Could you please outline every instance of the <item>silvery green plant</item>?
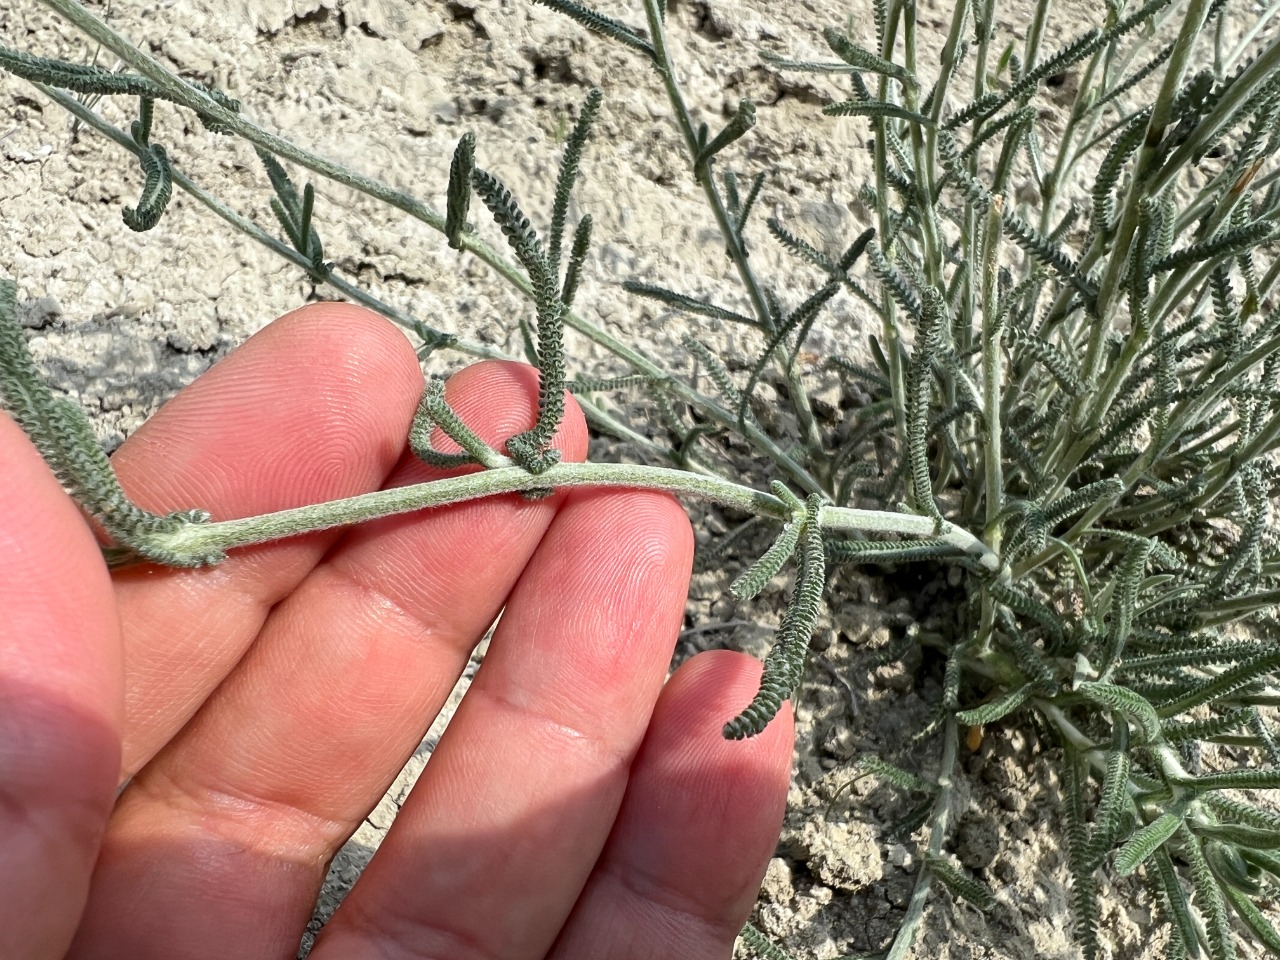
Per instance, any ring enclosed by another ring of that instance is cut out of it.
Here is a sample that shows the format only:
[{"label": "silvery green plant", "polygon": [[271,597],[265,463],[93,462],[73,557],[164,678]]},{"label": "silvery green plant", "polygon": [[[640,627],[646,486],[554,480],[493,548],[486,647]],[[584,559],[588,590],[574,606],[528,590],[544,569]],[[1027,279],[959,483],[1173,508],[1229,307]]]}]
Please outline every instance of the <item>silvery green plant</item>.
[{"label": "silvery green plant", "polygon": [[[768,58],[777,69],[828,74],[847,89],[822,112],[870,127],[874,176],[860,194],[875,218],[834,258],[805,239],[805,224],[752,219],[768,170],[743,176],[725,166],[724,151],[752,133],[756,106],[745,99],[717,131],[696,122],[675,77],[662,0],[636,0],[635,25],[567,0],[539,0],[652,65],[670,100],[688,160],[741,281],[717,303],[650,281],[624,284],[634,295],[755,330],[766,346],[737,379],[726,360],[693,338],[684,345],[716,388],[710,395],[573,311],[592,236],[589,215],[569,231],[569,199],[602,95],[589,94],[568,137],[545,234],[481,162],[485,144],[464,135],[450,165],[445,213],[264,133],[226,95],[182,82],[70,0],[44,1],[127,64],[123,74],[0,49],[0,66],[26,79],[137,157],[145,182],[125,221],[139,231],[157,223],[175,184],[325,285],[400,322],[431,352],[494,356],[492,348],[434,329],[353,287],[324,256],[313,187],[296,188],[285,162],[382,199],[431,225],[527,294],[537,317],[524,343],[542,378],[537,422],[496,450],[479,440],[429,379],[408,443],[428,463],[485,467],[461,477],[258,517],[215,521],[196,507],[157,517],[130,504],[78,410],[40,384],[15,321],[15,285],[0,280],[0,395],[70,491],[112,536],[111,562],[214,563],[239,545],[512,490],[535,496],[570,485],[649,486],[727,504],[779,524],[774,543],[730,585],[734,596],[752,597],[787,567],[795,577],[756,700],[724,727],[727,738],[757,734],[801,685],[808,645],[833,568],[916,564],[959,579],[956,609],[915,626],[892,655],[924,643],[945,657],[944,687],[933,717],[900,755],[862,758],[849,776],[874,775],[915,800],[902,830],[924,832],[917,883],[887,957],[904,958],[936,887],[990,910],[996,895],[948,858],[962,731],[1020,723],[1058,752],[1076,934],[1084,957],[1099,956],[1098,872],[1144,877],[1170,930],[1169,957],[1232,958],[1240,935],[1280,956],[1280,937],[1262,907],[1280,888],[1280,816],[1248,792],[1280,790],[1280,746],[1271,711],[1280,701],[1280,553],[1272,507],[1280,482],[1280,316],[1275,308],[1280,212],[1280,39],[1265,40],[1268,11],[1228,50],[1224,1],[1108,2],[1097,25],[1056,50],[1042,49],[1052,2],[1041,0],[1021,44],[995,36],[996,0],[957,0],[935,72],[920,70],[916,8],[912,0],[874,0],[875,48],[860,47],[847,32],[825,29],[826,60]],[[262,161],[283,241],[187,179],[150,129],[155,98],[190,107],[209,129],[251,142]],[[836,297],[851,298],[876,331],[824,360],[860,402],[837,435],[816,417],[799,357],[810,332]],[[597,428],[631,441],[654,465],[563,464],[550,446],[568,388]],[[814,270],[813,292],[786,304],[748,258],[748,238],[767,235]],[[569,326],[613,352],[625,371],[611,380],[574,379],[562,342]],[[668,442],[658,442],[589,396],[604,389],[640,392],[660,414]],[[67,93],[138,96],[139,118],[125,134]],[[1060,131],[1049,133],[1038,108],[1043,86],[1071,72],[1080,78]],[[795,434],[765,430],[759,387],[781,383]],[[744,440],[759,458],[751,476],[723,476],[725,438]],[[467,218],[482,207],[506,241],[510,261]],[[784,953],[748,926],[745,947],[773,958]],[[463,451],[444,455],[429,441],[437,427]]]}]

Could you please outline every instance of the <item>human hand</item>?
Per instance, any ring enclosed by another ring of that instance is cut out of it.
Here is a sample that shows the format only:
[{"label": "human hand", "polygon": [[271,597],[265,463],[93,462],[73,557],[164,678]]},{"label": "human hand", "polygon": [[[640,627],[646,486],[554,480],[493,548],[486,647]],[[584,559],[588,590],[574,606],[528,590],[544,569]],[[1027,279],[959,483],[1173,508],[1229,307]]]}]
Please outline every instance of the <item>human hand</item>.
[{"label": "human hand", "polygon": [[[776,840],[790,768],[791,718],[787,709],[756,739],[724,742],[719,728],[752,698],[760,672],[755,660],[726,651],[697,656],[662,685],[682,615],[693,541],[680,505],[654,492],[582,489],[535,501],[503,496],[237,550],[224,564],[192,572],[143,566],[108,574],[89,528],[15,424],[0,415],[0,958],[34,958],[293,958],[331,857],[371,809],[422,737],[488,625],[506,607],[485,663],[385,841],[314,947],[315,960],[377,958],[727,958]],[[143,507],[163,511],[200,505],[219,518],[251,515],[442,476],[405,453],[405,435],[423,384],[414,351],[387,322],[355,307],[327,304],[302,309],[272,324],[174,399],[114,456],[123,485]],[[530,425],[538,391],[535,370],[491,361],[468,368],[450,381],[448,401],[493,444]],[[570,461],[586,454],[582,413],[572,405],[555,443]]]}]

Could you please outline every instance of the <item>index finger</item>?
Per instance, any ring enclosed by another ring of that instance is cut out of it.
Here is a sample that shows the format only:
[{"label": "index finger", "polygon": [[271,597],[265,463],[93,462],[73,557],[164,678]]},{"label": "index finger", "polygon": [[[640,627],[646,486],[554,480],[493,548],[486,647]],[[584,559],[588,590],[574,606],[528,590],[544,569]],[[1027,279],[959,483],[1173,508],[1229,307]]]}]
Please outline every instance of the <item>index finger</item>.
[{"label": "index finger", "polygon": [[[125,443],[112,459],[123,486],[138,504],[160,513],[193,506],[209,510],[215,520],[244,517],[377,490],[398,462],[423,384],[417,357],[405,337],[386,320],[362,308],[328,302],[302,308],[273,322],[184,390]],[[238,550],[220,565],[196,571],[177,571],[147,566],[119,572],[115,578],[126,660],[124,776],[131,776],[181,728],[241,658],[274,605],[293,591],[343,532],[328,530]]]}]

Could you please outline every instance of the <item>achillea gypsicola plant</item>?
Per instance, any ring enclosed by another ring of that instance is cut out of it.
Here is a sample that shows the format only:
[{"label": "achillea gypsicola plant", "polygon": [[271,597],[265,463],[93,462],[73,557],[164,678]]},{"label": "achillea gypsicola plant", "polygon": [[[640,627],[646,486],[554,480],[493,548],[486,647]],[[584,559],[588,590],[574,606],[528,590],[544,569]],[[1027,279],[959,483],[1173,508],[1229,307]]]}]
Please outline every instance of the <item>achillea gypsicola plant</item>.
[{"label": "achillea gypsicola plant", "polygon": [[[568,485],[649,486],[719,502],[778,524],[775,540],[728,588],[750,598],[788,569],[794,578],[755,702],[724,725],[727,738],[755,735],[802,686],[809,640],[832,572],[856,564],[881,572],[914,563],[958,583],[959,602],[907,634],[945,658],[945,681],[931,721],[897,754],[863,759],[857,767],[916,798],[913,829],[923,830],[918,881],[887,956],[906,957],[928,898],[940,887],[987,910],[995,894],[949,858],[956,815],[953,779],[967,729],[1022,724],[1059,757],[1076,935],[1084,957],[1099,957],[1099,876],[1143,874],[1171,931],[1169,956],[1231,958],[1241,936],[1280,955],[1280,936],[1266,914],[1280,884],[1280,818],[1262,792],[1280,789],[1280,748],[1273,709],[1280,701],[1280,547],[1273,517],[1280,429],[1280,316],[1276,309],[1280,238],[1280,44],[1263,13],[1250,41],[1224,54],[1218,31],[1231,6],[1212,0],[1107,3],[1094,25],[1057,50],[1043,47],[1049,0],[1040,0],[1024,39],[996,35],[996,0],[956,0],[939,62],[922,64],[914,2],[874,0],[874,46],[859,45],[847,30],[825,29],[826,60],[766,58],[783,70],[831,74],[846,91],[821,112],[868,131],[874,177],[859,194],[871,216],[834,257],[806,237],[806,224],[765,217],[756,202],[769,171],[733,169],[727,148],[752,134],[757,108],[745,98],[718,130],[695,122],[671,61],[663,0],[639,0],[625,23],[568,0],[541,2],[650,64],[666,90],[688,162],[741,283],[713,301],[691,294],[686,278],[626,283],[629,292],[690,314],[744,326],[764,350],[733,362],[691,337],[685,347],[716,389],[710,393],[595,324],[575,300],[592,241],[589,213],[570,224],[570,197],[603,96],[592,89],[567,135],[551,214],[540,221],[483,165],[488,144],[468,133],[456,145],[444,212],[301,150],[253,125],[228,95],[182,82],[71,0],[44,1],[127,64],[121,73],[0,48],[0,62],[137,157],[141,197],[122,214],[136,231],[157,224],[176,185],[334,290],[400,321],[422,348],[492,356],[492,348],[430,327],[359,290],[324,258],[324,215],[286,167],[304,168],[399,207],[489,265],[530,297],[536,315],[524,341],[542,382],[537,423],[496,450],[478,439],[429,380],[409,442],[431,464],[481,463],[472,475],[254,518],[213,522],[198,507],[158,517],[129,503],[79,411],[39,383],[15,320],[15,285],[0,283],[0,395],[70,491],[112,537],[111,561],[210,564],[238,545],[511,490],[534,496]],[[156,98],[190,108],[209,129],[251,142],[262,162],[278,225],[256,224],[183,176],[151,119]],[[838,301],[864,319],[864,333],[846,332],[845,352],[821,358],[861,400],[838,435],[816,417],[801,356],[811,332]],[[568,388],[599,430],[630,440],[651,464],[563,464],[550,446]],[[812,267],[812,290],[786,296],[756,271],[748,249],[771,239]],[[625,372],[609,380],[576,377],[563,340],[568,326],[613,352]],[[128,133],[113,128],[70,94],[138,97],[139,117]],[[1073,71],[1079,87],[1052,129],[1043,106],[1044,85]],[[730,436],[755,452],[754,467],[728,477],[715,454]],[[637,400],[632,420],[589,400],[606,389]],[[762,383],[780,384],[770,402],[789,405],[789,418],[764,417]],[[764,956],[784,955],[750,926],[743,941]],[[445,455],[429,444],[437,426],[464,451]]]}]

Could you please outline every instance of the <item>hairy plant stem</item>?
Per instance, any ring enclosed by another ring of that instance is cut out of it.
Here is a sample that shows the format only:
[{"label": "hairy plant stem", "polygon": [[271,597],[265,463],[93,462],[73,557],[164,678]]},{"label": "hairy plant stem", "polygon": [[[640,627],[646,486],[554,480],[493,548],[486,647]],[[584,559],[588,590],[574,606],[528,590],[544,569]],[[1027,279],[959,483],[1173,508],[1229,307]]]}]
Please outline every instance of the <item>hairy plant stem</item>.
[{"label": "hairy plant stem", "polygon": [[[344,279],[332,269],[322,277],[314,276],[312,264],[301,253],[278,240],[251,219],[242,215],[219,200],[171,163],[173,182],[233,227],[279,256],[311,274],[314,282],[328,285],[349,301],[378,313],[420,337],[429,347],[454,350],[475,358],[517,361],[521,359],[491,345],[445,333],[426,326],[423,322]],[[138,155],[142,149],[123,131],[108,122],[80,101],[61,90],[36,83],[38,89],[80,120],[120,146]],[[636,444],[654,456],[667,457],[668,449],[631,428],[585,396],[578,396],[580,405],[590,424],[603,432]],[[687,468],[699,473],[711,474],[711,468],[691,458],[685,458]]]},{"label": "hairy plant stem", "polygon": [[[446,218],[411,196],[302,149],[284,139],[262,130],[239,114],[229,111],[170,73],[159,62],[131,45],[75,0],[42,0],[45,4],[72,22],[75,26],[174,97],[178,103],[211,116],[237,136],[250,143],[402,211],[444,234]],[[739,424],[737,416],[681,381],[672,378],[645,355],[568,309],[564,315],[565,323],[627,362],[636,370],[660,382],[719,425],[739,432],[779,467],[791,482],[807,492],[824,493],[822,485],[810,472],[753,423]],[[471,232],[462,235],[463,246],[532,300],[533,287],[518,267],[499,254],[495,248]]]},{"label": "hairy plant stem", "polygon": [[[1161,187],[1150,181],[1156,172],[1154,168],[1160,146],[1168,126],[1173,120],[1172,111],[1177,94],[1190,63],[1192,52],[1212,0],[1190,0],[1146,128],[1146,133],[1131,175],[1116,233],[1111,243],[1112,256],[1108,258],[1099,286],[1096,309],[1097,321],[1090,337],[1081,374],[1087,383],[1096,382],[1102,358],[1102,350],[1119,293],[1128,256],[1120,252],[1129,250],[1138,222],[1139,202],[1143,197],[1156,195]],[[1077,403],[1072,419],[1077,425],[1101,423],[1113,397],[1103,394],[1091,394]],[[1129,339],[1136,340],[1142,335],[1136,328]]]},{"label": "hairy plant stem", "polygon": [[1249,64],[1226,90],[1204,119],[1197,124],[1192,135],[1176,148],[1150,180],[1150,194],[1154,195],[1169,186],[1175,176],[1190,165],[1190,159],[1218,134],[1231,117],[1249,97],[1255,93],[1259,86],[1269,81],[1280,67],[1280,36],[1270,42]]},{"label": "hairy plant stem", "polygon": [[1001,339],[1002,329],[994,324],[999,312],[997,284],[998,258],[1002,230],[1000,217],[1003,206],[1003,197],[995,196],[985,221],[982,242],[981,283],[983,390],[983,407],[987,428],[987,442],[983,451],[985,515],[984,537],[997,553],[1001,551],[1002,533],[997,520],[1004,506],[1004,492],[1001,407],[1004,368]]},{"label": "hairy plant stem", "polygon": [[[664,5],[657,0],[644,0],[654,54],[654,65],[663,84],[697,181],[701,187],[726,247],[726,252],[734,264],[761,330],[770,331],[775,323],[762,288],[750,264],[741,236],[721,197],[714,180],[714,159],[698,164],[699,149],[697,135],[671,60],[665,30]],[[811,456],[821,459],[823,446],[809,397],[795,365],[784,360],[782,367],[805,442]],[[834,490],[822,489],[809,492],[822,492],[829,496]]]},{"label": "hairy plant stem", "polygon": [[[427,326],[420,321],[335,274],[322,279],[314,278],[317,283],[327,283],[349,300],[384,316],[428,341],[444,338],[450,339],[450,348],[478,358],[514,359],[491,345],[445,334]],[[190,178],[171,162],[171,173],[174,183],[219,217],[278,256],[309,272],[313,269],[312,265],[301,253],[278,240],[255,222],[227,206]],[[125,132],[107,121],[79,100],[58,89],[35,82],[37,89],[84,123],[136,156],[142,152],[142,148]]]},{"label": "hairy plant stem", "polygon": [[[947,39],[941,52],[939,74],[933,88],[929,115],[935,124],[927,129],[918,123],[910,123],[909,133],[915,172],[916,204],[922,214],[920,221],[923,247],[921,258],[927,283],[939,290],[946,290],[943,275],[944,243],[936,209],[937,125],[947,94],[969,10],[969,0],[955,0]],[[904,51],[903,65],[914,76],[918,75],[916,31],[917,7],[916,0],[905,0],[902,8]],[[904,106],[915,114],[920,112],[919,90],[913,84],[901,84]],[[938,468],[936,480],[939,486],[946,486],[955,470],[948,446]],[[947,376],[942,383],[946,406],[953,406],[957,400],[955,379]],[[955,424],[948,424],[946,429],[954,438]],[[953,341],[951,329],[944,333],[948,341]],[[962,350],[968,345],[952,343]]]},{"label": "hairy plant stem", "polygon": [[[929,819],[928,853],[937,856],[941,855],[948,827],[953,799],[955,773],[958,757],[958,723],[953,713],[949,714],[944,722],[942,735],[943,752],[936,781],[939,788]],[[920,870],[904,918],[884,960],[904,960],[910,953],[917,929],[932,889],[933,872],[922,856]]]},{"label": "hairy plant stem", "polygon": [[[616,487],[660,490],[720,503],[746,512],[779,520],[794,520],[794,508],[772,495],[716,477],[702,476],[671,468],[609,463],[559,463],[536,475],[517,467],[498,468],[245,518],[207,523],[187,523],[171,534],[158,535],[157,542],[172,552],[185,555],[205,554],[383,517],[491,496],[546,488],[591,487]],[[826,506],[821,513],[821,528],[832,533],[852,531],[894,533],[944,539],[992,570],[998,569],[998,558],[985,544],[968,532],[945,522],[940,528],[933,518],[890,512]]]},{"label": "hairy plant stem", "polygon": [[[1090,94],[1096,90],[1093,79],[1097,71],[1099,63],[1103,64],[1103,85],[1108,75],[1107,65],[1115,43],[1108,48],[1100,48],[1091,55],[1081,78],[1061,135],[1052,170],[1045,176],[1042,185],[1042,205],[1039,229],[1042,234],[1049,234],[1059,190],[1066,183],[1083,152],[1073,154],[1071,146],[1077,135],[1077,128],[1082,120],[1086,121],[1081,138],[1085,139],[1090,136],[1100,118],[1100,113],[1090,109],[1091,103]],[[1109,11],[1108,25],[1113,24],[1118,17],[1118,11]]]},{"label": "hairy plant stem", "polygon": [[[879,240],[886,258],[892,261],[896,238],[893,232],[889,194],[887,133],[889,118],[876,115],[873,119],[874,138],[873,155],[878,222],[877,227]],[[890,396],[903,399],[906,395],[905,349],[897,316],[897,305],[889,289],[883,285],[880,294],[880,314],[885,356],[889,367]],[[888,9],[879,54],[885,61],[893,58],[901,0],[887,0]],[[899,449],[905,450],[907,445],[905,403],[899,402],[893,404],[895,434]],[[882,74],[878,78],[878,97],[882,103],[888,100],[890,78]]]},{"label": "hairy plant stem", "polygon": [[[1180,403],[1171,414],[1165,437],[1176,437],[1200,420],[1219,400],[1230,384],[1280,349],[1280,334],[1264,342],[1229,365],[1215,371],[1213,378],[1194,398]],[[1015,581],[1059,554],[1063,543],[1073,544],[1100,518],[1111,508],[1118,496],[1103,498],[1086,510],[1060,541],[1055,540],[1037,555],[1017,565],[1012,572]],[[1266,429],[1251,441],[1236,457],[1226,458],[1212,470],[1210,489],[1215,497],[1229,481],[1233,470],[1263,450],[1280,435],[1280,418],[1273,418]],[[1125,470],[1121,477],[1124,491],[1130,489],[1166,451],[1166,445],[1153,444]]]},{"label": "hairy plant stem", "polygon": [[1053,5],[1051,0],[1046,0],[1035,6],[1034,15],[1024,43],[1022,72],[1023,76],[1034,69],[1038,63],[1041,43],[1043,38],[1045,26]]},{"label": "hairy plant stem", "polygon": [[[1110,250],[1099,289],[1096,318],[1092,325],[1082,374],[1088,382],[1097,382],[1105,340],[1118,299],[1128,250],[1137,226],[1139,199],[1158,196],[1189,163],[1190,157],[1220,130],[1235,111],[1280,68],[1280,38],[1268,45],[1226,90],[1207,116],[1197,123],[1191,136],[1157,167],[1153,166],[1171,117],[1172,105],[1189,65],[1192,50],[1211,0],[1193,0],[1188,7],[1146,129],[1146,135],[1130,177],[1116,234],[1109,239],[1099,234],[1078,263],[1083,274]],[[1072,419],[1081,429],[1073,444],[1068,442],[1069,434],[1064,432],[1058,446],[1050,452],[1048,466],[1060,489],[1092,442],[1091,432],[1082,425],[1102,423],[1109,411],[1119,385],[1146,343],[1136,330],[1131,335],[1121,362],[1111,366],[1105,387],[1081,398],[1073,405]],[[1064,312],[1073,292],[1064,288],[1050,312],[1051,316]],[[1151,330],[1158,329],[1154,315]]]},{"label": "hairy plant stem", "polygon": [[[945,289],[942,276],[943,242],[934,202],[936,159],[936,128],[928,131],[928,137],[919,123],[910,123],[909,133],[915,170],[915,182],[923,245],[922,260],[927,283],[940,290]],[[935,119],[940,115],[940,104],[946,99],[947,87],[955,57],[955,50],[968,10],[968,0],[957,0],[954,8],[950,33],[942,54],[941,72],[933,94],[932,113]],[[916,31],[917,17],[916,0],[903,0],[902,7],[904,50],[904,66],[913,75],[917,75],[916,48]],[[913,113],[920,113],[918,89],[910,84],[902,84],[903,104]]]},{"label": "hairy plant stem", "polygon": [[[709,163],[697,180],[703,191],[726,245],[727,251],[737,270],[752,306],[752,310],[763,329],[768,329],[773,321],[763,290],[754,274],[739,236],[714,184]],[[675,116],[676,123],[691,160],[698,156],[699,149],[696,131],[675,74],[668,48],[662,5],[658,0],[645,0],[644,4],[652,43],[655,53],[654,65],[662,82]]]},{"label": "hairy plant stem", "polygon": [[[1201,146],[1258,87],[1267,82],[1280,66],[1280,38],[1260,53],[1227,90],[1205,120],[1198,123],[1191,138],[1174,150],[1174,157],[1183,157],[1180,164],[1170,157],[1154,173],[1135,166],[1125,203],[1137,194],[1153,196],[1166,187],[1174,174],[1187,165],[1189,155],[1181,156],[1193,143]],[[1152,299],[1150,329],[1144,338],[1135,329],[1126,340],[1121,356],[1108,369],[1108,375],[1096,391],[1077,400],[1076,412],[1088,411],[1084,422],[1097,425],[1105,421],[1117,394],[1136,361],[1148,348],[1151,334],[1160,328],[1160,320],[1186,299],[1197,283],[1203,285],[1214,265],[1212,261],[1183,276],[1161,282]],[[1048,455],[1048,471],[1054,478],[1053,492],[1060,491],[1096,439],[1098,432],[1096,428],[1062,433],[1056,446]],[[1110,245],[1099,236],[1081,259],[1078,267],[1083,274],[1110,248],[1113,252],[1106,265],[1113,272],[1128,258],[1115,252],[1120,250],[1118,235]],[[1091,356],[1095,342],[1099,351],[1093,362],[1100,361],[1102,343],[1111,327],[1110,314],[1103,312],[1099,295],[1099,317],[1093,324],[1089,345]],[[1179,219],[1200,219],[1209,213],[1220,220],[1224,209],[1220,199],[1190,206]],[[1280,261],[1272,264],[1258,287],[1265,292],[1280,276]],[[1065,288],[1049,313],[1054,314],[1064,310],[1073,293]],[[1273,172],[1253,184],[1256,192],[1280,178],[1280,172]],[[1133,200],[1133,227],[1136,228],[1138,198]],[[1148,153],[1145,143],[1139,157],[1139,163]],[[1096,381],[1096,370],[1091,374],[1086,375]],[[1147,185],[1141,189],[1135,185],[1141,182]],[[1149,123],[1148,137],[1154,136]],[[1223,106],[1230,99],[1230,107]]]}]

